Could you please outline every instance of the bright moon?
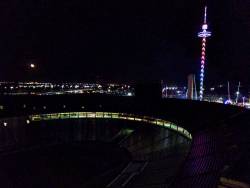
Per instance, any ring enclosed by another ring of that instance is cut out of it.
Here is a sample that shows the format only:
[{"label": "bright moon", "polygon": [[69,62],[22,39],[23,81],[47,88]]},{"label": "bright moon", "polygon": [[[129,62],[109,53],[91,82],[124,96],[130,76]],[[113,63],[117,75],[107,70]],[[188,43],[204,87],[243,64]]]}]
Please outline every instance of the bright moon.
[{"label": "bright moon", "polygon": [[35,64],[31,63],[30,66],[31,68],[35,68]]}]

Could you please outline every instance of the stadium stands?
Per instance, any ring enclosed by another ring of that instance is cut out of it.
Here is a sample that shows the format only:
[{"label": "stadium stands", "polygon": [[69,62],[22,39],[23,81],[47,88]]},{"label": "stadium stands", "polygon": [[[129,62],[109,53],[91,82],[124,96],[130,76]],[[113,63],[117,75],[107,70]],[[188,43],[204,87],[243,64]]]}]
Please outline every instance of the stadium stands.
[{"label": "stadium stands", "polygon": [[[240,108],[209,103],[192,101],[172,100],[163,100],[159,99],[148,101],[140,100],[136,98],[102,97],[98,96],[81,98],[81,96],[61,96],[57,98],[44,96],[30,98],[18,97],[13,100],[6,98],[0,102],[4,107],[0,114],[1,118],[0,123],[0,154],[20,149],[33,141],[32,147],[40,142],[57,143],[73,141],[94,140],[103,141],[118,145],[131,153],[132,158],[129,163],[121,163],[114,168],[104,172],[83,185],[85,187],[101,187],[93,182],[98,182],[111,187],[144,187],[148,188],[169,187],[233,187],[250,187],[250,165],[249,161],[250,155],[249,145],[250,139],[250,112]],[[65,118],[56,120],[36,122],[32,121],[32,117],[40,117],[33,115],[50,114],[49,116],[43,115],[42,118],[53,117],[59,113],[64,113]],[[75,112],[85,114],[88,119],[83,128],[80,122],[84,121]],[[55,124],[59,125],[66,121],[65,126],[52,126]],[[31,120],[30,124],[26,124],[27,118]],[[7,118],[17,117],[14,121]],[[41,107],[47,105],[46,111]],[[117,122],[114,127],[111,122]],[[85,107],[83,112],[81,106]],[[126,127],[127,123],[132,125]],[[109,129],[104,127],[110,125]],[[22,109],[25,103],[26,108]],[[62,108],[63,104],[67,108]],[[7,126],[3,123],[7,121]],[[72,122],[75,126],[71,126]]]}]

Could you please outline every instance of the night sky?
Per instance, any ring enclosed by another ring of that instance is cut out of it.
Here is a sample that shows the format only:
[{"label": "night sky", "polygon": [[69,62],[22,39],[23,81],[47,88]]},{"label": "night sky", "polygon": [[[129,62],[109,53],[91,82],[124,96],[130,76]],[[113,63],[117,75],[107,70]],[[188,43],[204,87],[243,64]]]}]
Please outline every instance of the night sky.
[{"label": "night sky", "polygon": [[[189,73],[199,74],[200,52],[201,41],[196,37],[201,27],[203,16],[204,1],[171,0],[157,1],[122,1],[112,0],[106,1],[84,0],[62,0],[58,1],[48,0],[8,0],[0,2],[0,80],[25,80],[30,79],[52,81],[114,81],[127,82],[164,80],[171,83],[186,84],[186,78]],[[213,34],[208,42],[205,84],[215,84],[227,81],[239,81],[250,85],[250,2],[246,0],[211,0],[206,3],[208,7],[208,13],[209,27]],[[29,63],[34,63],[38,66],[36,70],[31,70],[27,67]]]}]

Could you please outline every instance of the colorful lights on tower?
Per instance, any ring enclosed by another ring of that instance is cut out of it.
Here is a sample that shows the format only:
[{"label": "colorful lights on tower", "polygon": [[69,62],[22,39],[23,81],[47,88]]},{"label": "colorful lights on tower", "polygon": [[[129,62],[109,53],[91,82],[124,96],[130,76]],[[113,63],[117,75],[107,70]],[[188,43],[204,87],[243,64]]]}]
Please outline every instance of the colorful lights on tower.
[{"label": "colorful lights on tower", "polygon": [[198,37],[201,38],[202,38],[202,43],[201,58],[201,62],[200,79],[200,86],[199,97],[201,101],[203,100],[204,86],[204,73],[206,56],[206,38],[210,37],[211,36],[211,32],[207,31],[208,27],[207,22],[207,8],[205,5],[204,18],[204,22],[202,26],[202,31],[198,33]]}]

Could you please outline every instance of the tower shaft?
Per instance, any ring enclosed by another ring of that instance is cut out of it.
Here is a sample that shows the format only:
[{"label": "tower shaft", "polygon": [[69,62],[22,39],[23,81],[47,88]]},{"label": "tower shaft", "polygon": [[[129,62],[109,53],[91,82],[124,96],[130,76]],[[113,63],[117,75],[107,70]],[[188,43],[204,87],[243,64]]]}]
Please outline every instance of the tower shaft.
[{"label": "tower shaft", "polygon": [[206,37],[203,37],[202,39],[202,43],[201,58],[200,76],[200,89],[199,96],[200,100],[203,100],[204,86],[204,75],[205,69],[206,53]]}]

